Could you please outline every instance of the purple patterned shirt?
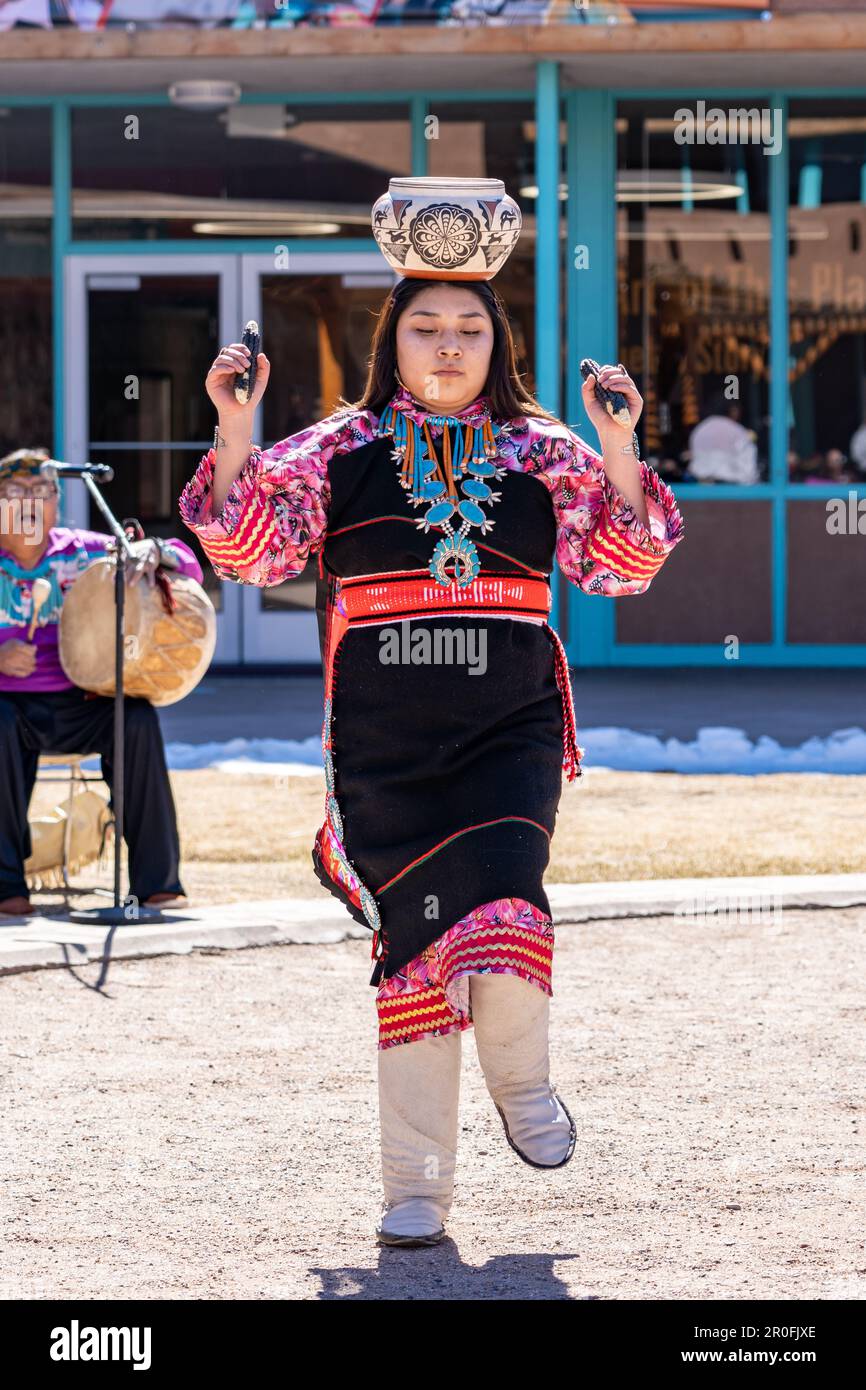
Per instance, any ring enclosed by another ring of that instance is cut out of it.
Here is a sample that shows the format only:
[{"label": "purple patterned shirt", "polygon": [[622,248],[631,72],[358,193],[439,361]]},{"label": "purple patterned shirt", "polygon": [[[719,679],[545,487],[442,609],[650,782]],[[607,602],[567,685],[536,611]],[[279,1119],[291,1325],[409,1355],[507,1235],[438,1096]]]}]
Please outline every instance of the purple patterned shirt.
[{"label": "purple patterned shirt", "polygon": [[[39,612],[33,641],[37,648],[36,666],[29,677],[16,677],[0,672],[0,692],[44,692],[74,689],[60,664],[58,648],[58,622],[65,593],[80,573],[96,558],[107,553],[110,535],[77,528],[55,527],[50,530],[47,548],[35,568],[24,570],[0,543],[0,644],[13,639],[27,642],[27,631],[32,613],[31,589],[34,580],[41,577],[49,580],[51,592]],[[178,561],[177,570],[202,583],[202,571],[192,550],[181,540],[173,539],[162,544],[171,547]]]}]

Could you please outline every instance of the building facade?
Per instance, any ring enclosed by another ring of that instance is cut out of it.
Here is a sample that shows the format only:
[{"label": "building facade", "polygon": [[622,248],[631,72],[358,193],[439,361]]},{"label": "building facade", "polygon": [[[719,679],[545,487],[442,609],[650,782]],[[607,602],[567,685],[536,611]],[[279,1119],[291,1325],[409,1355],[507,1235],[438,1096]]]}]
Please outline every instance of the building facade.
[{"label": "building facade", "polygon": [[[246,319],[258,318],[274,372],[256,434],[266,445],[360,394],[374,313],[393,278],[370,236],[369,208],[394,174],[500,177],[524,210],[524,236],[496,283],[507,299],[526,377],[545,405],[594,443],[580,400],[580,358],[624,362],[642,390],[641,452],[676,489],[689,540],[641,600],[600,603],[557,580],[554,617],[574,667],[715,664],[726,651],[750,666],[866,666],[866,82],[866,15],[737,11],[734,17],[642,16],[635,5],[629,22],[264,30],[46,31],[16,28],[0,36],[0,322],[2,326],[0,448],[43,443],[60,459],[110,462],[116,474],[106,493],[118,516],[138,516],[152,534],[178,534],[176,497],[212,438],[214,418],[202,381],[220,343],[238,337]],[[218,663],[228,666],[317,664],[313,565],[298,579],[265,591],[207,578],[219,615]],[[66,485],[65,519],[94,525],[81,484]],[[224,86],[202,108],[201,80]]]}]

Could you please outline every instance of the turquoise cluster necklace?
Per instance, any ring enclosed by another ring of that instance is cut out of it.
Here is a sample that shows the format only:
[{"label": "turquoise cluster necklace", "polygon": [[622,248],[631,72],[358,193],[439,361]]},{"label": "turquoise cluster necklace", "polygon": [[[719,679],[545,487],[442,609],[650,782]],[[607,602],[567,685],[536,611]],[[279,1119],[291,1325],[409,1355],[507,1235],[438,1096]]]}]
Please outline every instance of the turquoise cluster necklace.
[{"label": "turquoise cluster necklace", "polygon": [[[457,415],[432,414],[415,402],[405,391],[393,397],[378,420],[377,435],[393,437],[392,457],[399,463],[398,479],[414,507],[425,504],[427,509],[416,525],[426,533],[432,525],[441,527],[445,533],[435,547],[429,565],[431,576],[445,588],[455,581],[461,588],[469,585],[479,574],[481,560],[468,532],[475,525],[483,535],[495,525],[479,504],[500,500],[501,494],[492,491],[488,480],[503,478],[506,470],[495,465],[500,427],[491,421],[488,410],[475,402]],[[431,428],[442,428],[442,460],[440,465],[433,442]],[[460,516],[460,527],[455,533],[452,517]]]}]

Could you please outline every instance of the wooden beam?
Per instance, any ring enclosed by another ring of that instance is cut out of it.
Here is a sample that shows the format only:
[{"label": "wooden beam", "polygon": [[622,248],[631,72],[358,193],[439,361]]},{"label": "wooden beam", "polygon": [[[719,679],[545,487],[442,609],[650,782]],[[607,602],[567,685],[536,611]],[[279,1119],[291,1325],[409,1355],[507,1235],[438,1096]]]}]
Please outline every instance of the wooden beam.
[{"label": "wooden beam", "polygon": [[432,59],[466,54],[481,59],[505,55],[563,58],[573,54],[752,53],[812,52],[866,50],[866,13],[839,12],[778,17],[764,23],[751,20],[677,22],[629,25],[534,25],[459,27],[432,26],[274,29],[243,31],[227,29],[203,30],[179,29],[84,32],[70,29],[44,30],[15,28],[0,34],[0,62],[23,61],[114,62],[126,60],[199,60],[297,57],[329,59],[348,57],[419,56]]}]

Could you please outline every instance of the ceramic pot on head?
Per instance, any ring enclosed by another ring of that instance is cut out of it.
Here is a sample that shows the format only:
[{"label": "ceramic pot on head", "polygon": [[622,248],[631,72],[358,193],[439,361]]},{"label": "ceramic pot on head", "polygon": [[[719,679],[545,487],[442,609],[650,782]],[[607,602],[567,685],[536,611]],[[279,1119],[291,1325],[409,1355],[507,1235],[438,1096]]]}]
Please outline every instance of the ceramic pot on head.
[{"label": "ceramic pot on head", "polygon": [[398,274],[408,277],[450,280],[490,280],[501,269],[519,237],[522,221],[519,206],[506,194],[503,182],[497,179],[419,178],[391,178],[388,192],[378,199],[372,210],[372,227],[377,244],[390,265]]}]

